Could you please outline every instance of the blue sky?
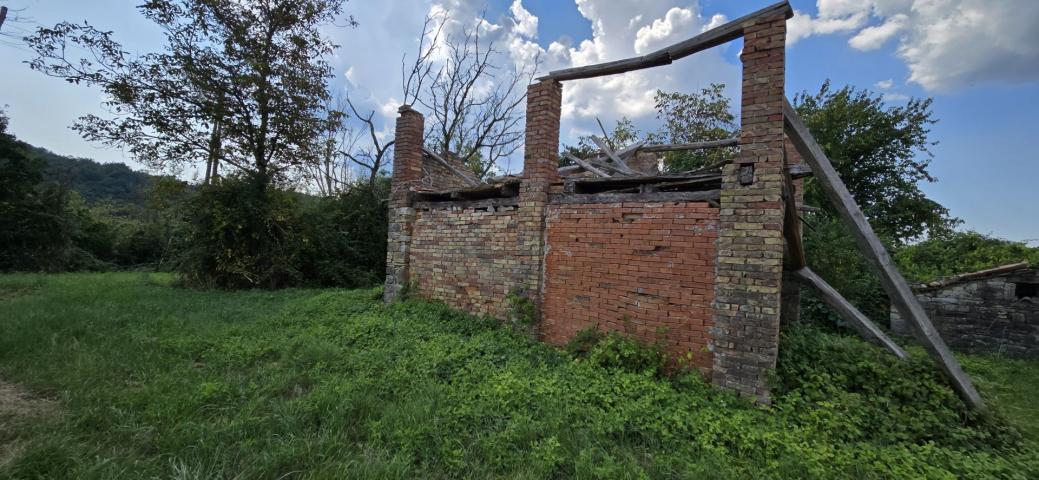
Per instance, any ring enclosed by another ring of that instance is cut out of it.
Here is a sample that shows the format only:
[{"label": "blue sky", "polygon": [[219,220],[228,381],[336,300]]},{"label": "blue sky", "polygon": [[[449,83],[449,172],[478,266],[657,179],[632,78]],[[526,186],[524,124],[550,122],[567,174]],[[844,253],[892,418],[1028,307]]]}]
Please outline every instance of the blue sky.
[{"label": "blue sky", "polygon": [[[894,104],[910,96],[933,96],[935,116],[941,121],[932,129],[934,159],[931,170],[940,182],[923,186],[925,191],[976,230],[1018,240],[1039,239],[1039,162],[1033,145],[1039,126],[1033,110],[1039,105],[1039,2],[1032,0],[941,0],[792,0],[797,16],[791,21],[787,71],[787,95],[804,90],[815,91],[828,78],[837,86],[848,84],[881,92]],[[401,54],[413,55],[425,13],[446,11],[459,26],[481,19],[496,28],[505,62],[523,66],[533,52],[541,54],[541,71],[627,57],[692,36],[711,24],[733,18],[770,4],[771,0],[577,0],[385,0],[377,2],[354,0],[346,5],[361,24],[357,29],[329,28],[329,34],[343,47],[333,62],[338,73],[334,86],[377,112],[383,133],[388,135],[399,99]],[[653,129],[652,92],[655,88],[691,91],[716,80],[730,84],[729,95],[737,97],[739,40],[666,67],[611,78],[566,83],[562,135],[564,143],[593,130],[596,116],[608,124],[627,115],[644,129]],[[85,143],[68,127],[80,115],[99,112],[101,97],[97,91],[44,77],[21,64],[30,54],[8,38],[0,44],[0,104],[6,104],[12,131],[22,139],[60,153],[137,165],[121,152]],[[16,33],[62,20],[87,21],[114,32],[130,51],[151,51],[162,46],[158,29],[137,15],[133,0],[12,0],[0,2],[19,10],[15,19],[32,21],[5,23],[3,33]],[[518,161],[504,167],[517,170]]]}]

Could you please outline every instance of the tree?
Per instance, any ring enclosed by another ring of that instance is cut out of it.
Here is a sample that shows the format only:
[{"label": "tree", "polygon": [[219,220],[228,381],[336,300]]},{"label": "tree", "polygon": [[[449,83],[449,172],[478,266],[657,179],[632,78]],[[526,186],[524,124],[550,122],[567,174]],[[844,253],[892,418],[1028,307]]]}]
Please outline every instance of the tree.
[{"label": "tree", "polygon": [[[656,91],[655,98],[657,116],[663,123],[661,130],[650,135],[650,140],[659,143],[690,143],[731,138],[737,135],[738,129],[735,115],[731,112],[731,100],[724,95],[725,84],[713,83],[697,92],[690,93]],[[731,148],[718,149],[668,152],[665,158],[665,165],[670,171],[679,172],[702,167],[735,157],[736,150]]]},{"label": "tree", "polygon": [[[959,221],[950,217],[946,208],[926,197],[919,187],[920,182],[934,182],[935,178],[927,171],[933,156],[928,148],[936,144],[928,138],[930,125],[936,123],[931,110],[932,99],[911,99],[903,106],[893,106],[885,103],[881,95],[847,86],[834,92],[827,81],[814,96],[804,92],[795,96],[794,103],[799,114],[825,152],[851,193],[878,233],[896,245],[901,245],[925,235],[940,235],[949,231]],[[825,209],[833,217],[836,213],[814,181],[809,179],[806,185],[806,203]]]},{"label": "tree", "polygon": [[522,144],[525,90],[533,78],[538,61],[527,68],[509,69],[499,65],[500,56],[494,42],[481,36],[479,25],[453,33],[444,33],[445,17],[439,23],[427,17],[422,31],[418,54],[410,69],[405,65],[402,76],[405,103],[421,105],[428,111],[426,139],[436,151],[446,158],[453,155],[470,167],[481,178],[486,177],[501,160],[515,153]]},{"label": "tree", "polygon": [[[333,72],[324,58],[336,48],[322,34],[321,27],[334,21],[342,12],[343,0],[150,0],[138,7],[142,14],[163,29],[167,46],[163,51],[132,57],[113,37],[112,32],[99,30],[91,25],[62,22],[51,28],[40,28],[27,42],[37,56],[29,64],[34,69],[70,82],[98,86],[105,92],[109,116],[85,115],[73,127],[89,140],[127,149],[137,160],[154,168],[174,170],[206,161],[208,177],[216,178],[218,166],[225,163],[268,184],[316,156],[315,141],[324,125],[323,107],[328,97],[326,82]],[[85,59],[68,58],[74,48],[85,49]]]},{"label": "tree", "polygon": [[42,159],[28,155],[29,146],[7,133],[8,119],[0,109],[0,271],[15,270],[61,270],[65,264],[65,260],[72,248],[73,228],[66,215],[67,191],[53,184],[44,184],[45,163]]},{"label": "tree", "polygon": [[[649,133],[646,139],[653,143],[688,143],[727,139],[737,135],[738,127],[731,109],[731,100],[724,95],[725,84],[714,83],[697,92],[691,93],[656,91],[655,96],[657,118],[663,122],[657,131]],[[732,148],[667,152],[664,157],[665,169],[674,172],[681,172],[703,167],[735,157],[737,150]],[[641,133],[631,120],[625,117],[616,122],[613,132],[602,132],[606,142],[616,149],[630,145],[640,140]],[[565,150],[581,158],[594,156],[599,150],[590,136],[581,136],[576,147],[568,145]]]}]

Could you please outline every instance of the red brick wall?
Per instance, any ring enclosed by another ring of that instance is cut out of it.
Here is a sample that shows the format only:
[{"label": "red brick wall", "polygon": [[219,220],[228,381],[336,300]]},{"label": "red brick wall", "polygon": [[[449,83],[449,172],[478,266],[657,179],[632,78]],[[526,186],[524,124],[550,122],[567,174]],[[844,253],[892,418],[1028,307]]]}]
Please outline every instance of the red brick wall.
[{"label": "red brick wall", "polygon": [[542,337],[553,344],[564,344],[578,331],[589,327],[624,332],[650,343],[662,340],[667,350],[678,358],[693,353],[693,364],[707,376],[711,370],[712,356],[706,349],[712,319],[715,282],[715,247],[718,210],[700,202],[671,203],[559,204],[549,206],[547,221]]},{"label": "red brick wall", "polygon": [[438,299],[454,307],[475,314],[485,314],[505,319],[508,311],[507,294],[517,288],[511,274],[518,261],[516,255],[517,209],[513,207],[501,207],[496,211],[465,209],[439,209],[419,211],[413,229],[410,257],[410,278],[419,295],[426,298]]}]

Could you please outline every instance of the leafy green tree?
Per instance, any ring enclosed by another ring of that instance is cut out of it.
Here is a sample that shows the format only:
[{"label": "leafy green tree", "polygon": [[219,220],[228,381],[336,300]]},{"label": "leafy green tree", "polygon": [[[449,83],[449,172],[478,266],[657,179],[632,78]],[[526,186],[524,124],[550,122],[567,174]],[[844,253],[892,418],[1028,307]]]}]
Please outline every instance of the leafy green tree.
[{"label": "leafy green tree", "polygon": [[[724,94],[725,84],[713,83],[697,92],[690,93],[656,91],[655,97],[657,116],[663,123],[662,128],[659,132],[650,135],[650,140],[659,143],[690,143],[731,138],[737,135],[738,127],[735,116],[732,112],[731,101]],[[668,152],[665,157],[665,164],[668,170],[676,172],[698,168],[733,158],[736,149],[723,148],[719,149]]]},{"label": "leafy green tree", "polygon": [[39,270],[54,271],[63,269],[73,247],[73,226],[66,216],[67,191],[55,185],[44,185],[45,164],[40,158],[30,157],[28,152],[29,146],[7,133],[8,119],[0,109],[0,270]]},{"label": "leafy green tree", "polygon": [[[730,99],[724,95],[724,84],[713,83],[697,92],[689,93],[656,91],[655,97],[657,116],[662,122],[660,130],[646,134],[646,139],[654,143],[689,143],[724,139],[734,137],[739,129],[732,111]],[[699,168],[732,158],[737,150],[730,148],[668,152],[664,158],[665,169],[672,172],[680,172]],[[624,148],[642,139],[642,133],[629,118],[623,117],[605,137],[606,142],[615,149]],[[592,139],[593,135],[579,137],[577,146],[565,146],[563,150],[583,159],[597,155],[599,149]],[[565,158],[561,158],[561,166],[570,163]]]},{"label": "leafy green tree", "polygon": [[[935,178],[928,171],[933,155],[928,149],[936,143],[929,139],[930,126],[936,123],[931,110],[932,99],[911,99],[903,106],[890,105],[878,94],[848,86],[834,91],[827,81],[814,96],[804,92],[795,96],[794,103],[799,114],[829,158],[845,184],[877,232],[895,245],[902,245],[926,235],[939,235],[949,232],[959,221],[950,217],[946,208],[926,197],[919,187],[921,182],[934,182]],[[834,208],[811,178],[806,185],[806,203],[825,209],[831,216],[836,214]]]},{"label": "leafy green tree", "polygon": [[[321,29],[340,16],[344,0],[148,0],[137,8],[165,32],[165,50],[133,57],[107,32],[85,23],[62,22],[51,28],[41,28],[26,41],[37,56],[29,63],[34,70],[75,83],[100,87],[105,92],[108,116],[88,115],[81,117],[74,127],[85,139],[124,148],[145,165],[173,170],[204,161],[225,163],[260,180],[264,185],[315,157],[316,140],[327,118],[322,111],[328,97],[326,82],[333,74],[325,58],[335,50]],[[85,51],[84,59],[69,58],[77,49]]]}]

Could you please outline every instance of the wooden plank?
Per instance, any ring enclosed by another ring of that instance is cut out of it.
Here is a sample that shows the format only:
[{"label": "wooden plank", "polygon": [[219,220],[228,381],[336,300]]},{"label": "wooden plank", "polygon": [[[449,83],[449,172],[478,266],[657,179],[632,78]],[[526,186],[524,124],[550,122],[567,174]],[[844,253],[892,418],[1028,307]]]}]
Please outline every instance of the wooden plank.
[{"label": "wooden plank", "polygon": [[597,168],[591,164],[568,152],[564,152],[564,157],[569,159],[580,166],[586,170],[599,176],[600,177],[608,178],[611,176],[609,174]]},{"label": "wooden plank", "polygon": [[809,163],[820,186],[834,205],[842,220],[852,233],[862,252],[879,277],[881,283],[898,312],[913,325],[919,339],[927,351],[936,361],[952,383],[954,388],[969,406],[976,409],[984,409],[985,405],[973,384],[934,327],[920,303],[900,273],[886,250],[821,148],[816,142],[789,102],[785,101],[784,108],[785,128],[787,135],[805,161]]},{"label": "wooden plank", "polygon": [[783,192],[785,201],[784,228],[784,236],[787,242],[787,248],[789,255],[789,264],[792,270],[799,270],[805,268],[807,265],[800,228],[800,222],[798,216],[793,184],[789,175],[784,175],[784,187]]},{"label": "wooden plank", "polygon": [[422,210],[445,209],[457,208],[464,209],[468,208],[481,209],[511,206],[518,206],[518,198],[514,197],[508,197],[506,198],[492,198],[479,200],[461,201],[420,201],[414,203],[414,208]]},{"label": "wooden plank", "polygon": [[481,182],[475,180],[469,176],[459,171],[449,162],[444,159],[439,155],[435,153],[423,146],[422,150],[432,158],[436,160],[457,176],[462,179],[471,186],[478,186]]},{"label": "wooden plank", "polygon": [[746,24],[759,20],[769,19],[781,16],[786,19],[792,18],[794,12],[788,1],[783,0],[709,30],[684,41],[678,43],[664,49],[673,61],[728,42],[743,36],[743,29]]},{"label": "wooden plank", "polygon": [[546,75],[538,78],[539,81],[551,80],[562,81],[596,77],[671,64],[671,59],[666,51],[658,51],[647,55],[614,61],[553,71]]},{"label": "wooden plank", "polygon": [[596,137],[592,136],[593,141],[614,163],[618,169],[627,174],[632,175],[637,175],[638,173],[631,169],[622,158],[612,151],[604,141]]},{"label": "wooden plank", "polygon": [[790,165],[787,168],[787,172],[791,177],[793,179],[797,179],[806,177],[812,175],[812,170],[808,165],[801,163]]},{"label": "wooden plank", "polygon": [[761,19],[776,17],[781,15],[788,19],[793,16],[793,11],[788,2],[784,0],[724,24],[683,41],[643,56],[598,64],[553,71],[538,79],[561,81],[597,77],[669,64],[673,61],[742,37],[745,24]]},{"label": "wooden plank", "polygon": [[653,144],[642,147],[642,152],[658,152],[679,151],[727,147],[737,146],[739,142],[738,138],[730,138],[726,139],[691,143],[673,144]]},{"label": "wooden plank", "polygon": [[685,202],[702,201],[707,202],[720,199],[720,190],[711,190],[707,191],[677,192],[616,193],[576,194],[555,194],[550,197],[550,204],[586,204],[609,203],[638,202]]},{"label": "wooden plank", "polygon": [[816,289],[825,303],[836,312],[865,339],[883,347],[900,359],[904,360],[908,358],[908,354],[898,344],[893,341],[867,317],[837,291],[809,268],[806,267],[790,272],[797,280]]}]

